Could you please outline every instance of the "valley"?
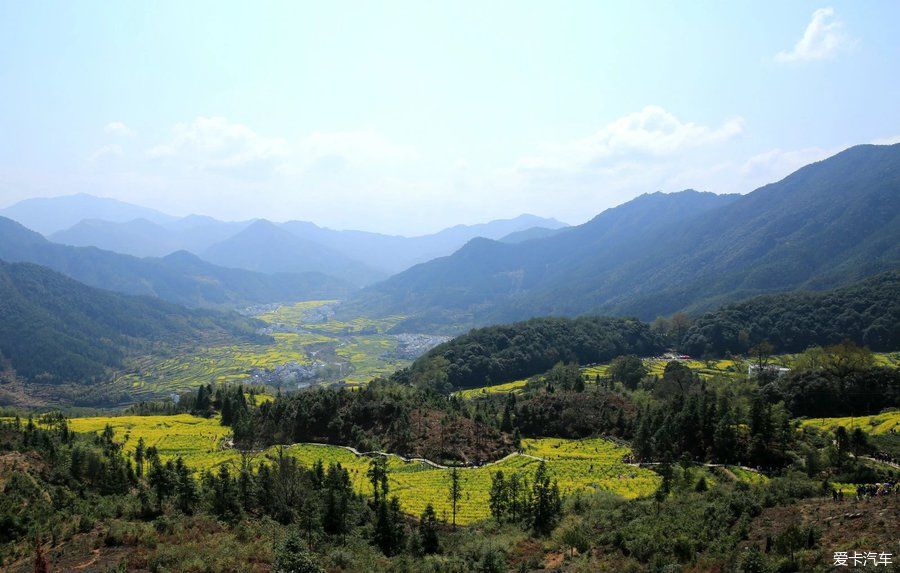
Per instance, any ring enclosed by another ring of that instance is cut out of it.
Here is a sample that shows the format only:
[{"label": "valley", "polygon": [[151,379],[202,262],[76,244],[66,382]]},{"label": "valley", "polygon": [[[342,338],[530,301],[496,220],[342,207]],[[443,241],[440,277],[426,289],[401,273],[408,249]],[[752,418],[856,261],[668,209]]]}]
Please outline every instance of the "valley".
[{"label": "valley", "polygon": [[112,384],[132,396],[132,401],[151,400],[169,396],[197,387],[201,383],[240,383],[287,391],[322,384],[357,386],[377,377],[385,377],[410,364],[412,360],[449,338],[437,335],[388,333],[403,317],[390,317],[383,319],[358,318],[345,321],[334,320],[334,309],[340,301],[324,300],[243,309],[242,313],[265,323],[258,330],[259,334],[272,337],[273,343],[252,343],[185,347],[172,349],[163,354],[133,357],[127,360],[121,374],[117,375]]}]

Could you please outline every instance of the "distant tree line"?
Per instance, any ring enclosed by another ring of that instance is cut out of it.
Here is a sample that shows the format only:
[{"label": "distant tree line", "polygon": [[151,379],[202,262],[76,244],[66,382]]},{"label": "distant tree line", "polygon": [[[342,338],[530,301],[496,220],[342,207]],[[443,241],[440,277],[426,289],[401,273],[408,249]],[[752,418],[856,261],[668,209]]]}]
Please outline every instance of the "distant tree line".
[{"label": "distant tree line", "polygon": [[826,346],[847,340],[876,351],[888,351],[900,348],[900,270],[878,275],[851,286],[820,293],[800,292],[761,296],[726,306],[700,317],[690,326],[679,340],[679,347],[689,354],[699,356],[709,355],[716,356],[745,353],[753,346],[767,340],[778,353],[800,352],[812,346]]},{"label": "distant tree line", "polygon": [[660,352],[664,347],[663,341],[646,324],[634,319],[599,317],[582,317],[573,319],[552,317],[534,319],[518,323],[475,329],[435,348],[419,359],[408,369],[395,375],[395,380],[429,385],[440,391],[502,383],[525,378],[545,372],[561,361],[581,364],[605,362],[624,354],[650,355]]}]

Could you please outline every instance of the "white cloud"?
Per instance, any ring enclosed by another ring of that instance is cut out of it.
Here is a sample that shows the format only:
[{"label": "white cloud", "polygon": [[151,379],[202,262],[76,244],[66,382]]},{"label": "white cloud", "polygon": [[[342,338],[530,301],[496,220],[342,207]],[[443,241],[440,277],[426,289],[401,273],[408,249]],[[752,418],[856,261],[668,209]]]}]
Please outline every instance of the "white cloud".
[{"label": "white cloud", "polygon": [[233,122],[223,117],[197,117],[193,122],[177,124],[173,129],[173,136],[168,142],[151,148],[148,152],[149,157],[157,159],[168,159],[195,170],[229,171],[241,174],[265,175],[286,155],[287,144],[283,139],[262,136],[243,124]]},{"label": "white cloud", "polygon": [[136,132],[123,123],[118,121],[108,123],[103,130],[109,134],[122,137],[132,137],[136,135]]},{"label": "white cloud", "polygon": [[310,171],[333,172],[350,168],[375,168],[407,159],[415,155],[412,147],[395,144],[374,131],[318,132],[296,140],[261,135],[251,128],[223,117],[199,117],[189,123],[177,124],[169,141],[153,147],[148,152],[149,157],[197,171],[210,171],[227,172],[242,178],[257,178],[280,174],[291,176]]},{"label": "white cloud", "polygon": [[876,139],[871,141],[871,144],[878,145],[891,145],[895,144],[900,143],[900,135],[893,135],[895,136],[890,136]]},{"label": "white cloud", "polygon": [[124,155],[123,149],[117,144],[103,146],[93,152],[88,158],[91,163],[109,157],[120,157]]},{"label": "white cloud", "polygon": [[725,141],[742,134],[744,121],[738,116],[715,128],[683,121],[659,106],[648,106],[639,111],[628,114],[608,124],[592,135],[585,138],[566,143],[546,145],[542,153],[519,161],[519,168],[524,170],[543,169],[582,169],[606,160],[640,156],[666,156],[685,150]]},{"label": "white cloud", "polygon": [[338,156],[349,162],[359,164],[378,164],[389,163],[409,159],[415,156],[415,150],[410,146],[394,144],[379,134],[372,131],[352,131],[348,132],[316,132],[300,141],[295,152],[303,159],[312,160]]},{"label": "white cloud", "polygon": [[803,35],[791,50],[778,52],[775,57],[776,61],[781,63],[829,59],[843,49],[847,48],[853,44],[853,40],[844,32],[843,22],[836,18],[832,8],[822,8],[814,11],[811,19]]}]

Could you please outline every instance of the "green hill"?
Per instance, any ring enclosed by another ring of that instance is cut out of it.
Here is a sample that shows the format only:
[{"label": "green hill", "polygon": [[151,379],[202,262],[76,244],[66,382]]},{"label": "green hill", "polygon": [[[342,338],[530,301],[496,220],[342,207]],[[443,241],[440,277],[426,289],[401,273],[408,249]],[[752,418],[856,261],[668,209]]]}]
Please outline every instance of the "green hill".
[{"label": "green hill", "polygon": [[111,368],[119,367],[129,350],[152,343],[176,344],[180,342],[216,338],[258,339],[255,321],[237,315],[204,310],[191,310],[153,298],[128,296],[89,287],[43,267],[23,263],[11,264],[0,261],[0,363],[12,368],[18,376],[30,381],[53,384],[91,381],[104,378]]},{"label": "green hill", "polygon": [[401,372],[397,376],[415,378],[421,374],[422,379],[432,383],[445,377],[452,389],[490,385],[522,379],[548,370],[560,361],[584,364],[609,361],[618,356],[627,354],[648,355],[660,352],[664,347],[661,339],[651,331],[648,325],[638,320],[602,317],[581,317],[574,319],[549,317],[533,319],[517,323],[475,329],[436,347],[415,361],[408,371]]},{"label": "green hill", "polygon": [[687,353],[697,355],[709,354],[721,356],[727,352],[740,353],[746,352],[750,346],[767,339],[778,352],[800,352],[811,346],[835,344],[847,339],[875,350],[895,350],[900,347],[900,270],[874,276],[851,286],[820,293],[802,292],[760,296],[739,303],[727,305],[698,319],[686,334],[682,347]]}]

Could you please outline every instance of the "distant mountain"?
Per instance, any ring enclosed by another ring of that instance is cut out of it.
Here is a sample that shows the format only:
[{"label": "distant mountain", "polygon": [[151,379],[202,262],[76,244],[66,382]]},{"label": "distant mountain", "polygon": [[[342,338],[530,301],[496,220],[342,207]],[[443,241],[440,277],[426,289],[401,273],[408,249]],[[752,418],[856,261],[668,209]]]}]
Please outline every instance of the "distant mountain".
[{"label": "distant mountain", "polygon": [[86,219],[65,230],[51,234],[48,238],[54,242],[75,246],[93,246],[117,252],[141,257],[150,256],[163,256],[178,250],[186,250],[196,253],[202,252],[211,246],[238,233],[253,222],[223,222],[210,218],[193,215],[163,224],[157,224],[145,219],[137,219],[125,222],[115,222],[92,219]]},{"label": "distant mountain", "polygon": [[111,369],[119,367],[127,353],[148,343],[173,343],[225,337],[257,340],[255,321],[230,313],[188,309],[153,298],[129,296],[89,287],[41,266],[23,263],[13,264],[0,261],[0,358],[23,379],[44,384],[83,383],[105,379]]},{"label": "distant mountain", "polygon": [[146,219],[137,219],[122,223],[113,222],[96,219],[86,219],[65,230],[56,232],[48,236],[51,241],[71,246],[92,246],[125,254],[129,254],[140,257],[165,255],[179,249],[179,243],[172,237],[167,229]]},{"label": "distant mountain", "polygon": [[[449,255],[474,237],[500,239],[510,234],[538,227],[553,230],[567,226],[556,220],[527,215],[475,225],[458,225],[433,234],[407,237],[352,230],[338,231],[302,221],[271,223],[265,220],[226,222],[200,215],[176,218],[148,209],[87,195],[77,195],[68,197],[28,200],[9,208],[21,218],[36,222],[51,241],[74,246],[92,246],[134,256],[163,256],[178,250],[186,250],[223,265],[265,272],[288,269],[325,272],[363,285],[436,257]],[[273,227],[279,227],[302,241],[294,241],[275,231]],[[277,256],[271,253],[273,244],[285,245]]]},{"label": "distant mountain", "polygon": [[346,282],[317,273],[267,275],[244,270],[223,268],[203,261],[190,253],[181,252],[162,258],[138,258],[90,247],[74,247],[52,243],[40,235],[9,219],[0,217],[0,259],[10,262],[30,262],[48,267],[88,285],[129,294],[156,296],[165,300],[189,306],[208,307],[229,307],[246,304],[306,300],[312,298],[340,298],[352,289]]},{"label": "distant mountain", "polygon": [[338,251],[298,236],[266,220],[257,220],[235,235],[210,247],[201,253],[202,258],[222,266],[245,269],[267,273],[283,272],[296,273],[318,271],[361,286],[384,278],[385,274],[351,258]]},{"label": "distant mountain", "polygon": [[547,238],[512,245],[477,238],[454,254],[410,269],[359,293],[345,310],[390,314],[401,312],[410,318],[405,327],[430,328],[447,323],[478,324],[507,321],[542,315],[576,315],[589,312],[650,318],[679,310],[700,311],[754,295],[800,288],[817,289],[831,288],[900,266],[900,144],[891,146],[858,146],[803,168],[784,179],[743,196],[722,196],[693,192],[646,195],[603,213],[585,224]]},{"label": "distant mountain", "polygon": [[451,254],[473,238],[480,237],[499,239],[512,233],[536,227],[559,229],[568,226],[554,219],[543,218],[528,214],[524,214],[512,219],[493,220],[487,223],[472,225],[458,225],[432,234],[410,237],[406,237],[350,230],[340,231],[319,227],[313,223],[301,221],[291,221],[281,224],[281,227],[300,237],[313,241],[341,252],[352,258],[389,273],[401,272],[413,265]]},{"label": "distant mountain", "polygon": [[26,199],[0,211],[0,215],[14,220],[29,228],[46,235],[69,228],[83,220],[88,219],[102,220],[112,222],[124,222],[141,219],[160,224],[172,221],[176,218],[153,209],[138,206],[113,199],[97,197],[87,194],[77,194],[59,197]]},{"label": "distant mountain", "polygon": [[511,233],[499,239],[500,242],[504,243],[513,244],[535,239],[550,237],[566,229],[562,228],[553,229],[545,227],[531,227],[531,228]]}]

